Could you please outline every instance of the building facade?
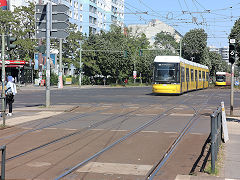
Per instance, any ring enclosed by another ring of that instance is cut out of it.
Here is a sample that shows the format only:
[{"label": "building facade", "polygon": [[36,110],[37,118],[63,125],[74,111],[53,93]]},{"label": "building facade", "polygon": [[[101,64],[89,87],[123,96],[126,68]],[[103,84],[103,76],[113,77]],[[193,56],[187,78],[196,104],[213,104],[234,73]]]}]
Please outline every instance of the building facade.
[{"label": "building facade", "polygon": [[221,55],[222,56],[222,60],[228,62],[229,64],[229,47],[218,48],[216,47],[210,46],[209,49],[211,52],[215,52]]},{"label": "building facade", "polygon": [[[124,0],[52,0],[53,3],[57,4],[59,3],[64,4],[69,7],[69,12],[68,12],[70,24],[71,23],[78,25],[76,31],[79,31],[86,35],[99,33],[102,30],[107,32],[110,28],[110,24],[114,24],[118,25],[122,27],[124,26]],[[27,6],[29,0],[9,0],[10,6],[10,10],[12,11],[14,10],[14,6],[18,7],[19,6]],[[42,4],[46,4],[49,0],[41,0]],[[39,0],[30,0],[38,4]]]},{"label": "building facade", "polygon": [[140,34],[144,33],[148,39],[150,43],[150,45],[153,45],[154,43],[156,34],[161,32],[165,32],[170,34],[175,38],[177,42],[179,42],[183,36],[172,27],[164,23],[159,20],[153,20],[147,24],[140,24],[128,25],[128,29],[129,29],[131,34],[135,36],[142,35]]}]

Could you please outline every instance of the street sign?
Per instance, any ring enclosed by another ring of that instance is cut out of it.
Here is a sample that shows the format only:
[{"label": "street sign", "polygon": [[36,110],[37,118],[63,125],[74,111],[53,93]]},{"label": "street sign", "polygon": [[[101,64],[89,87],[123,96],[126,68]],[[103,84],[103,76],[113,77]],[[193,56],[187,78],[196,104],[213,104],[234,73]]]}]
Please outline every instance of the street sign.
[{"label": "street sign", "polygon": [[[55,30],[59,30],[63,29],[63,30],[68,28],[69,26],[70,25],[66,22],[52,22],[52,31]],[[38,29],[45,30],[46,28],[47,23],[45,22],[40,22],[42,23],[37,23],[36,25],[36,29]]]},{"label": "street sign", "polygon": [[[63,38],[63,39],[67,37],[68,35],[69,37],[69,33],[67,31],[63,30],[58,30],[54,31],[51,31],[50,36],[50,38]],[[37,39],[42,38],[46,38],[46,31],[42,30],[36,30],[36,37]]]},{"label": "street sign", "polygon": [[[65,13],[61,13],[63,12],[56,14],[52,14],[52,21],[64,21],[64,22],[68,20],[69,16]],[[46,14],[38,13],[36,13],[35,16],[36,22],[40,21],[45,22],[46,22]]]},{"label": "street sign", "polygon": [[[69,7],[63,4],[58,4],[56,5],[52,5],[52,10],[50,14],[51,18],[50,19],[51,28],[50,38],[65,38],[70,34],[66,31],[65,30],[70,27],[69,26],[68,21],[69,21],[69,17],[67,14],[68,9],[69,11]],[[46,15],[47,9],[47,5],[36,5],[35,22],[36,20],[36,38],[46,38],[47,18],[47,13]]]},{"label": "street sign", "polygon": [[69,7],[64,4],[59,4],[55,5],[52,5],[52,12],[59,12],[57,13],[63,12],[67,12],[69,9]]}]

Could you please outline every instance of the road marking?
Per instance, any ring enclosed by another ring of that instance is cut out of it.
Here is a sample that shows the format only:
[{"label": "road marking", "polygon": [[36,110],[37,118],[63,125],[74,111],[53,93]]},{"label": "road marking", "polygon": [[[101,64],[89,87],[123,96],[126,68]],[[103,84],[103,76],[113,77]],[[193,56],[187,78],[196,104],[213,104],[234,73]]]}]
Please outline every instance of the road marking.
[{"label": "road marking", "polygon": [[193,114],[183,114],[174,113],[170,114],[170,116],[193,116]]},{"label": "road marking", "polygon": [[170,134],[177,134],[177,132],[165,132],[163,133]]},{"label": "road marking", "polygon": [[159,133],[159,131],[140,131],[143,133]]},{"label": "road marking", "polygon": [[128,130],[111,130],[109,131],[116,132],[126,132]]},{"label": "road marking", "polygon": [[108,115],[112,115],[114,113],[102,113],[100,114]]},{"label": "road marking", "polygon": [[52,163],[44,162],[31,162],[25,165],[28,165],[26,166],[38,168],[41,167],[50,166],[51,164]]},{"label": "road marking", "polygon": [[86,172],[95,173],[110,174],[114,174],[133,175],[138,175],[142,176],[147,174],[148,172],[152,167],[152,165],[145,165],[129,164],[111,163],[110,163],[91,162],[77,170],[77,172]]},{"label": "road marking", "polygon": [[29,116],[13,117],[7,118],[6,124],[9,126],[16,125],[23,123],[32,121],[40,119],[46,118],[57,115],[61,114],[63,112],[57,112],[45,111],[41,111],[43,112],[39,112],[34,115]]}]

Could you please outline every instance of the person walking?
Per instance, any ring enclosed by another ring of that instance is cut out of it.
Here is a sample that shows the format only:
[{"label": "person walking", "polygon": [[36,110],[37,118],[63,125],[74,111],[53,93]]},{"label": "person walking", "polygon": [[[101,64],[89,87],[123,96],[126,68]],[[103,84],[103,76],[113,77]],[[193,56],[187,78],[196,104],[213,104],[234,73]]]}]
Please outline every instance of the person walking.
[{"label": "person walking", "polygon": [[12,76],[8,76],[7,80],[8,80],[6,87],[6,107],[8,104],[9,108],[9,111],[7,115],[8,116],[12,116],[12,105],[14,101],[14,96],[16,95],[17,91],[15,83],[13,82],[14,80]]}]

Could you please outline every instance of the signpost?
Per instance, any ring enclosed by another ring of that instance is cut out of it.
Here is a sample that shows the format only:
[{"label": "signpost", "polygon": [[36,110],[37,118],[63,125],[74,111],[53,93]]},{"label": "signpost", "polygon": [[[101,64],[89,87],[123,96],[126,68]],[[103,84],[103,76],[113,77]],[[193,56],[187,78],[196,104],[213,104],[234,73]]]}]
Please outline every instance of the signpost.
[{"label": "signpost", "polygon": [[44,5],[40,5],[40,4],[36,5],[35,17],[36,25],[36,38],[40,39],[45,38],[46,38],[46,55],[47,53],[46,60],[47,60],[46,77],[47,82],[46,83],[46,107],[50,106],[50,38],[58,38],[63,39],[65,38],[70,34],[65,30],[69,27],[68,20],[69,22],[67,12],[70,8],[63,4],[52,5],[51,1]]}]

